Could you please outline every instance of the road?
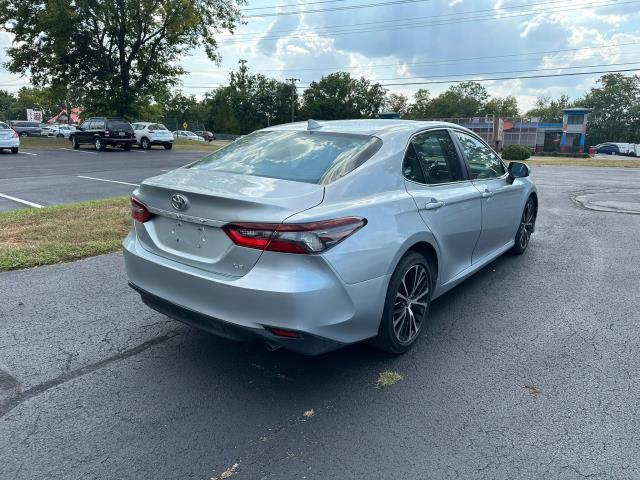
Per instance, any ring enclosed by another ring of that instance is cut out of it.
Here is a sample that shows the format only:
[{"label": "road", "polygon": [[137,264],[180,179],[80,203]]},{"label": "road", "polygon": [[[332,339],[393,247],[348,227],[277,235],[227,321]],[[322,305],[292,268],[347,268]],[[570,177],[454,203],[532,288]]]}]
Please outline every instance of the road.
[{"label": "road", "polygon": [[208,152],[180,150],[176,149],[169,151],[156,147],[148,151],[135,148],[128,152],[116,149],[99,152],[84,146],[80,150],[64,149],[40,149],[26,150],[17,155],[6,153],[0,153],[0,211],[4,211],[63,203],[96,199],[129,194],[136,185],[146,178],[186,164],[206,156]]},{"label": "road", "polygon": [[[640,215],[617,212],[640,207],[640,169],[533,167],[541,198],[538,228],[524,257],[503,256],[434,303],[425,334],[408,354],[396,358],[359,345],[319,357],[303,357],[281,351],[270,353],[260,346],[236,344],[185,327],[145,308],[135,293],[127,288],[120,253],[67,264],[0,274],[0,479],[210,479],[234,471],[233,480],[278,479],[579,479],[640,478],[640,382],[640,281]],[[373,385],[380,371],[396,371],[404,377],[394,385],[380,390]],[[592,210],[605,205],[610,211]]]}]

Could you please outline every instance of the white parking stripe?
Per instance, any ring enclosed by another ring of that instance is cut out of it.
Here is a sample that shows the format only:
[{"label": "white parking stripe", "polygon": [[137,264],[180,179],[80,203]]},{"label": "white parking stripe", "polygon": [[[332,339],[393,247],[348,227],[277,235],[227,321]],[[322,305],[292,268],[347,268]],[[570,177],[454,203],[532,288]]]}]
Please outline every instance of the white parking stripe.
[{"label": "white parking stripe", "polygon": [[62,150],[75,152],[89,154],[94,155],[98,154],[95,152],[91,152],[83,150],[77,150],[61,147],[57,147]]},{"label": "white parking stripe", "polygon": [[139,184],[132,183],[113,180],[97,178],[93,177],[85,176],[78,175],[77,178],[89,179],[92,180],[106,182],[120,184],[132,186],[139,186]]},{"label": "white parking stripe", "polygon": [[21,199],[0,193],[0,197],[19,203],[30,206],[36,208],[42,208],[45,206],[36,203]]},{"label": "white parking stripe", "polygon": [[21,151],[18,153],[23,154],[35,156],[38,156],[38,154],[29,152]]}]

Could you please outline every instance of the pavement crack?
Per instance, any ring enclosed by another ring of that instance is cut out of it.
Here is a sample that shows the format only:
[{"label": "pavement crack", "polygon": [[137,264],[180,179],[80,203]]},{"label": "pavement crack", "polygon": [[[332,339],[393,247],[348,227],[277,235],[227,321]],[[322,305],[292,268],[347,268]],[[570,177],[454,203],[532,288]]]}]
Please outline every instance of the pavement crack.
[{"label": "pavement crack", "polygon": [[21,403],[64,383],[100,369],[121,360],[132,357],[154,346],[167,341],[181,334],[181,330],[173,330],[164,335],[154,338],[135,347],[123,351],[102,360],[65,373],[53,379],[30,388],[19,393],[15,396],[6,400],[0,404],[0,418],[2,418]]}]

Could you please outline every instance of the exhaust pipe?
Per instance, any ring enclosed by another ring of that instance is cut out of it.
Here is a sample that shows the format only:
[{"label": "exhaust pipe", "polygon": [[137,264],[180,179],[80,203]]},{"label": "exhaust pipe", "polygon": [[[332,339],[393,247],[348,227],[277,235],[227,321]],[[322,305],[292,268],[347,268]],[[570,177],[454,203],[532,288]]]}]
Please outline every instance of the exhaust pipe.
[{"label": "exhaust pipe", "polygon": [[274,352],[280,349],[281,347],[280,345],[276,345],[272,343],[268,342],[264,342],[264,345],[267,351],[272,352]]}]

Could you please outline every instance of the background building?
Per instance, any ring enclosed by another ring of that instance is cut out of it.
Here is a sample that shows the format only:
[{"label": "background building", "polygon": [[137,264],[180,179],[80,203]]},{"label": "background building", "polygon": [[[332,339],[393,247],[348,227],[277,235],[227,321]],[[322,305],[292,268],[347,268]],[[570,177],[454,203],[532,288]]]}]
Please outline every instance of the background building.
[{"label": "background building", "polygon": [[563,123],[545,122],[536,117],[526,118],[503,118],[490,115],[480,117],[458,118],[444,118],[439,120],[458,124],[473,131],[496,149],[500,150],[506,146],[516,144],[530,146],[535,152],[572,152],[585,153],[585,138],[588,120],[591,109],[581,108],[568,108],[563,111]]}]

